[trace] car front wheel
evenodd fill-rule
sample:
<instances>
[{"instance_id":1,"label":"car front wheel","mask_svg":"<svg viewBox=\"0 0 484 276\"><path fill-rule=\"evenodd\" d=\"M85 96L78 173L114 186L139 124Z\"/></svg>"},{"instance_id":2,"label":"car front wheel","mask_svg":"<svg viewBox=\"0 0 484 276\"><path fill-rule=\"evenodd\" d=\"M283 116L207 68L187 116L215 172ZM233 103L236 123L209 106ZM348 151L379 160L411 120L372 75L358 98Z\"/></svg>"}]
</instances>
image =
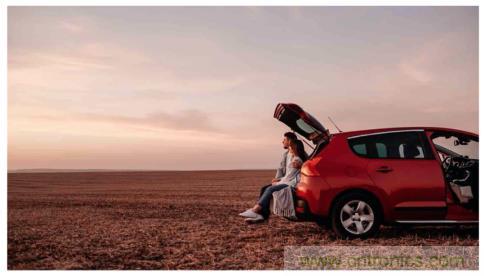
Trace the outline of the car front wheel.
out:
<instances>
[{"instance_id":1,"label":"car front wheel","mask_svg":"<svg viewBox=\"0 0 484 276\"><path fill-rule=\"evenodd\" d=\"M371 197L364 194L357 193L353 193L343 196L337 200L332 211L332 228L337 235L344 238L366 238L376 233L380 226L381 220L380 211L377 202Z\"/></svg>"}]
</instances>

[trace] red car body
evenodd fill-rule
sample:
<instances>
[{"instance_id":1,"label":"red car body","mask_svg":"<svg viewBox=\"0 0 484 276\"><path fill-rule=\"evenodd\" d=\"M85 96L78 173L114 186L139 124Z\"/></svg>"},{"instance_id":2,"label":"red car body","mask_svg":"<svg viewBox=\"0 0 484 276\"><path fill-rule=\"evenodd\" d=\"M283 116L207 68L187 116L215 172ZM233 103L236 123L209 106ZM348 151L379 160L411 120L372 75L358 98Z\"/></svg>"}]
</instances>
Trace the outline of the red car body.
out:
<instances>
[{"instance_id":1,"label":"red car body","mask_svg":"<svg viewBox=\"0 0 484 276\"><path fill-rule=\"evenodd\" d=\"M328 142L301 167L301 178L295 190L296 200L296 211L300 219L314 219L331 222L338 221L330 216L337 216L334 210L338 200L350 194L358 194L370 199L379 216L379 224L408 223L436 224L461 223L478 223L478 208L471 208L458 203L450 190L439 154L443 154L432 141L432 137L440 135L449 135L460 137L466 141L478 141L478 135L470 132L447 128L425 127L401 127L395 128L369 129L332 134ZM352 146L357 139L370 141L374 137L392 137L397 140L406 135L415 135L423 143L426 157L410 159L398 158L369 158L361 155L355 151L360 144ZM275 117L306 138L310 137L311 129L317 132L323 132L327 130L310 115L295 104L279 104L276 108ZM422 148L416 150L422 152ZM366 151L360 151L367 155Z\"/></svg>"}]
</instances>

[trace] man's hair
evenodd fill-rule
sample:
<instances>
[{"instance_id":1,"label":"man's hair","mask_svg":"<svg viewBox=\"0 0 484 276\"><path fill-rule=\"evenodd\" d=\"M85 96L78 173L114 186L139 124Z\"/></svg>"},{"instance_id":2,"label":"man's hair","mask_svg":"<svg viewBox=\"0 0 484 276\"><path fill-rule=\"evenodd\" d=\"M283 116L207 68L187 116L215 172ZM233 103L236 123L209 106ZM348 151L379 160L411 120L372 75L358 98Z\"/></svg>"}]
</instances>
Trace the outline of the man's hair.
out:
<instances>
[{"instance_id":1,"label":"man's hair","mask_svg":"<svg viewBox=\"0 0 484 276\"><path fill-rule=\"evenodd\" d=\"M297 137L295 133L291 132L286 132L285 134L284 132L284 137L285 137L293 142L297 140Z\"/></svg>"}]
</instances>

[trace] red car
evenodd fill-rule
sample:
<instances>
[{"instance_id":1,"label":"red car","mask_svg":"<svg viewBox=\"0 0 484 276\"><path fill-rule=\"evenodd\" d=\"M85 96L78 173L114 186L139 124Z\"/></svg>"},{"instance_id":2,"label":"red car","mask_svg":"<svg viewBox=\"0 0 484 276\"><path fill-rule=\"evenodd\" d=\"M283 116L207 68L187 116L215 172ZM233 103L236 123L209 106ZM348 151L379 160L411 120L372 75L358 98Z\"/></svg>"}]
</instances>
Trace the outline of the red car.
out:
<instances>
[{"instance_id":1,"label":"red car","mask_svg":"<svg viewBox=\"0 0 484 276\"><path fill-rule=\"evenodd\" d=\"M463 224L478 223L478 134L455 129L432 127L400 127L396 128L373 129L335 133L330 135L330 139L314 148L311 158L302 165L301 172L301 179L296 187L295 202L297 217L301 220L311 220L330 225L336 234L343 237L367 237L376 233L382 224ZM295 104L277 104L274 117L288 126L306 139L327 131L315 118Z\"/></svg>"}]
</instances>

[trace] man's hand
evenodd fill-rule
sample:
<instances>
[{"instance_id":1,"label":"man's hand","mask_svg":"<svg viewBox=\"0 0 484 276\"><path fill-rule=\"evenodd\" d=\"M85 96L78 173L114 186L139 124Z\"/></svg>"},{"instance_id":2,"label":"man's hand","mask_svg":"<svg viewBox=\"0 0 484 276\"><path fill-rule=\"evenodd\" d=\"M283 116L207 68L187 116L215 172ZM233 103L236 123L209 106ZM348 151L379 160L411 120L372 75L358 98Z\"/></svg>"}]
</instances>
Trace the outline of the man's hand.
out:
<instances>
[{"instance_id":1,"label":"man's hand","mask_svg":"<svg viewBox=\"0 0 484 276\"><path fill-rule=\"evenodd\" d=\"M302 162L298 161L292 161L291 164L292 167L298 169L300 169L302 165Z\"/></svg>"},{"instance_id":2,"label":"man's hand","mask_svg":"<svg viewBox=\"0 0 484 276\"><path fill-rule=\"evenodd\" d=\"M273 184L281 180L277 178L273 178L275 179L272 179L271 183Z\"/></svg>"}]
</instances>

